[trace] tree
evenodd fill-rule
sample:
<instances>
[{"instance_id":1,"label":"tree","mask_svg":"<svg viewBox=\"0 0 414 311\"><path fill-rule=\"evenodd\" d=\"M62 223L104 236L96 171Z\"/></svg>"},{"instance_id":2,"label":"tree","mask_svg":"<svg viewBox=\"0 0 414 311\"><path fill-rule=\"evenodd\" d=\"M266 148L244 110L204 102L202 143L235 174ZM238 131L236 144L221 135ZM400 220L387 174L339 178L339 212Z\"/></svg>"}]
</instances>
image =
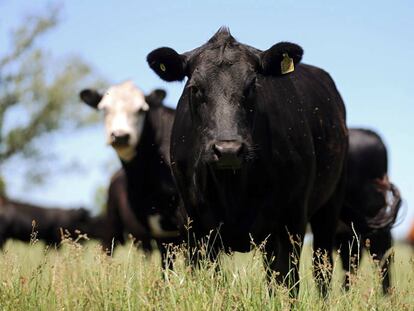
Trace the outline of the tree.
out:
<instances>
[{"instance_id":1,"label":"tree","mask_svg":"<svg viewBox=\"0 0 414 311\"><path fill-rule=\"evenodd\" d=\"M11 33L11 47L7 55L0 55L0 195L5 192L5 183L1 174L1 168L10 160L15 157L21 157L22 160L41 159L43 155L41 148L35 143L37 139L65 127L77 127L86 125L95 121L93 115L78 104L78 93L82 86L94 84L100 86L104 84L97 79L90 66L77 56L66 57L58 62L57 66L47 51L40 47L38 43L43 36L57 25L59 21L59 9L51 9L48 14L41 16L28 16L23 24Z\"/></svg>"}]
</instances>

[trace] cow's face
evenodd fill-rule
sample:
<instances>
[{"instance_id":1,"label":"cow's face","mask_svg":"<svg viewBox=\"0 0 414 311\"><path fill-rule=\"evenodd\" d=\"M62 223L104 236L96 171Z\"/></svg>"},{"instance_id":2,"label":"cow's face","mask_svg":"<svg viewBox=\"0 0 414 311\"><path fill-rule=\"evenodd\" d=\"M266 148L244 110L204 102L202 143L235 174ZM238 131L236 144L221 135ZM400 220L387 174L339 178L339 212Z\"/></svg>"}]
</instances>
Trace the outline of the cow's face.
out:
<instances>
[{"instance_id":1,"label":"cow's face","mask_svg":"<svg viewBox=\"0 0 414 311\"><path fill-rule=\"evenodd\" d=\"M98 109L104 112L106 137L106 141L115 149L121 158L128 161L132 158L135 152L136 145L138 144L143 128L145 118L145 114L149 107L145 100L145 95L131 83L126 83L109 88L98 105Z\"/></svg>"},{"instance_id":2,"label":"cow's face","mask_svg":"<svg viewBox=\"0 0 414 311\"><path fill-rule=\"evenodd\" d=\"M83 90L80 94L81 100L104 113L106 138L107 143L115 149L121 159L125 161L129 161L134 157L138 143L139 143L144 126L146 113L149 109L149 105L142 91L137 88L132 82L128 81L121 84L110 87L103 96L91 89ZM163 92L163 97L165 97L165 92L157 89L157 92Z\"/></svg>"},{"instance_id":3,"label":"cow's face","mask_svg":"<svg viewBox=\"0 0 414 311\"><path fill-rule=\"evenodd\" d=\"M180 54L169 48L162 48L155 50L148 55L148 61L151 68L162 78L167 81L182 80L186 75L188 79L185 90L187 101L193 122L198 136L197 143L199 147L197 158L206 163L212 164L218 169L236 169L241 167L243 163L255 157L252 136L256 116L260 83L260 77L264 75L281 75L281 61L288 54L295 63L299 62L303 52L299 46L288 43L280 43L265 52L261 52L248 46L238 43L227 30L221 30L203 46L189 53Z\"/></svg>"},{"instance_id":4,"label":"cow's face","mask_svg":"<svg viewBox=\"0 0 414 311\"><path fill-rule=\"evenodd\" d=\"M255 60L252 56L237 48L228 48L223 50L217 49L205 51L193 59L192 64L194 68L185 89L188 94L190 110L193 121L197 126L197 133L199 137L199 149L201 161L212 164L219 169L235 169L240 168L243 162L249 160L252 155L252 139L251 134L255 113L255 99L257 75L255 69Z\"/></svg>"}]
</instances>

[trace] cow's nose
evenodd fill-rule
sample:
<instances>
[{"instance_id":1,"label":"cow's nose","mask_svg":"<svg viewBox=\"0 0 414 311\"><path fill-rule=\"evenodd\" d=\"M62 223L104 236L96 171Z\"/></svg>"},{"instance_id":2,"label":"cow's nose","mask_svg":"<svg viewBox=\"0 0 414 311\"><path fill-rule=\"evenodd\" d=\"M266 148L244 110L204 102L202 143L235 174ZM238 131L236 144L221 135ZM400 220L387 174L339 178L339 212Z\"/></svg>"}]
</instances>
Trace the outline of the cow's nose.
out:
<instances>
[{"instance_id":1,"label":"cow's nose","mask_svg":"<svg viewBox=\"0 0 414 311\"><path fill-rule=\"evenodd\" d=\"M240 166L243 150L243 143L235 140L229 141L218 141L212 145L213 151L217 158L217 165L223 168L235 168Z\"/></svg>"},{"instance_id":2,"label":"cow's nose","mask_svg":"<svg viewBox=\"0 0 414 311\"><path fill-rule=\"evenodd\" d=\"M242 152L243 145L241 142L235 141L223 141L213 144L213 149L218 158L222 157L223 156L235 156L237 157L241 155L241 150Z\"/></svg>"},{"instance_id":3,"label":"cow's nose","mask_svg":"<svg viewBox=\"0 0 414 311\"><path fill-rule=\"evenodd\" d=\"M127 146L129 144L130 134L123 132L119 131L115 131L111 133L111 145L115 147Z\"/></svg>"}]
</instances>

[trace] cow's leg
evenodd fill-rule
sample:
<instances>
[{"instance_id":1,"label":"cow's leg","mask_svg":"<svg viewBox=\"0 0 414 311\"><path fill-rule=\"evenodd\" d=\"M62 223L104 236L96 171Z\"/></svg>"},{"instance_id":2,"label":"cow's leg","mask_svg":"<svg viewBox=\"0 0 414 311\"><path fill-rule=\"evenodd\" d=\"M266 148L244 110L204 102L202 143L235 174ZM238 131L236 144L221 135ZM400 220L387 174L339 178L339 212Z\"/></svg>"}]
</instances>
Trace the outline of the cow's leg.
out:
<instances>
[{"instance_id":1,"label":"cow's leg","mask_svg":"<svg viewBox=\"0 0 414 311\"><path fill-rule=\"evenodd\" d=\"M389 293L390 285L390 266L392 259L392 254L389 254L390 250L392 246L392 238L390 230L383 230L375 233L371 236L370 243L370 252L374 260L377 260L379 263L379 267L381 272L382 284L382 289L384 294Z\"/></svg>"},{"instance_id":2,"label":"cow's leg","mask_svg":"<svg viewBox=\"0 0 414 311\"><path fill-rule=\"evenodd\" d=\"M189 243L188 254L187 260L188 264L195 268L202 268L202 263L207 261L207 263L216 264L220 253L221 248L218 242L214 240L213 233L207 238L194 238L194 240ZM216 272L219 268L218 265L215 265Z\"/></svg>"},{"instance_id":3,"label":"cow's leg","mask_svg":"<svg viewBox=\"0 0 414 311\"><path fill-rule=\"evenodd\" d=\"M332 255L337 227L341 210L343 207L346 185L346 180L345 176L346 168L344 164L342 173L334 192L328 201L312 216L310 221L313 235L313 270L315 279L319 292L326 299L332 276L333 268L333 259Z\"/></svg>"},{"instance_id":4,"label":"cow's leg","mask_svg":"<svg viewBox=\"0 0 414 311\"><path fill-rule=\"evenodd\" d=\"M109 255L113 255L112 254L116 246L120 243L120 244L124 244L125 240L123 234L122 226L120 224L116 224L111 221L111 224L107 227L109 227L106 238L104 239L103 244L103 248L105 252Z\"/></svg>"},{"instance_id":5,"label":"cow's leg","mask_svg":"<svg viewBox=\"0 0 414 311\"><path fill-rule=\"evenodd\" d=\"M174 262L173 262L175 257L173 252L169 252L172 250L172 244L168 243L165 243L165 241L159 240L157 240L158 249L159 249L161 257L161 263L163 271L167 270L172 270Z\"/></svg>"},{"instance_id":6,"label":"cow's leg","mask_svg":"<svg viewBox=\"0 0 414 311\"><path fill-rule=\"evenodd\" d=\"M118 243L123 244L125 243L124 234L124 228L122 220L120 216L119 211L118 202L114 198L114 197L109 194L108 196L107 209L105 217L106 228L102 244L104 250L108 255L112 255L114 249Z\"/></svg>"},{"instance_id":7,"label":"cow's leg","mask_svg":"<svg viewBox=\"0 0 414 311\"><path fill-rule=\"evenodd\" d=\"M146 237L144 238L142 238L142 247L146 255L150 255L153 249L151 243L151 239Z\"/></svg>"},{"instance_id":8,"label":"cow's leg","mask_svg":"<svg viewBox=\"0 0 414 311\"><path fill-rule=\"evenodd\" d=\"M343 200L343 186L342 182L337 189L336 194L321 208L311 217L311 224L313 235L313 261L314 275L317 286L320 293L323 297L327 297L328 290L331 280L333 268L333 259L332 254L334 243L335 234L337 227L339 215Z\"/></svg>"},{"instance_id":9,"label":"cow's leg","mask_svg":"<svg viewBox=\"0 0 414 311\"><path fill-rule=\"evenodd\" d=\"M302 228L290 233L287 226L286 228L276 235L272 236L266 241L265 248L265 266L269 283L275 278L276 282L280 284L284 284L289 290L289 295L293 298L297 297L299 293L299 269L300 257L305 229L305 223Z\"/></svg>"},{"instance_id":10,"label":"cow's leg","mask_svg":"<svg viewBox=\"0 0 414 311\"><path fill-rule=\"evenodd\" d=\"M312 217L311 222L313 237L313 267L315 280L319 291L322 296L326 298L332 275L333 261L332 255L336 223L334 215L330 215L329 208L325 207Z\"/></svg>"},{"instance_id":11,"label":"cow's leg","mask_svg":"<svg viewBox=\"0 0 414 311\"><path fill-rule=\"evenodd\" d=\"M361 245L361 238L356 236L349 227L347 230L336 235L336 244L340 250L340 255L342 263L343 268L345 271L345 275L344 286L345 290L349 290L352 283L352 279L356 272L360 263L362 246Z\"/></svg>"},{"instance_id":12,"label":"cow's leg","mask_svg":"<svg viewBox=\"0 0 414 311\"><path fill-rule=\"evenodd\" d=\"M156 241L161 257L161 261L162 267L164 271L168 269L171 270L174 268L174 262L176 257L176 253L178 249L178 246L182 245L183 241L181 237L179 236L175 238L172 238L156 239Z\"/></svg>"}]
</instances>

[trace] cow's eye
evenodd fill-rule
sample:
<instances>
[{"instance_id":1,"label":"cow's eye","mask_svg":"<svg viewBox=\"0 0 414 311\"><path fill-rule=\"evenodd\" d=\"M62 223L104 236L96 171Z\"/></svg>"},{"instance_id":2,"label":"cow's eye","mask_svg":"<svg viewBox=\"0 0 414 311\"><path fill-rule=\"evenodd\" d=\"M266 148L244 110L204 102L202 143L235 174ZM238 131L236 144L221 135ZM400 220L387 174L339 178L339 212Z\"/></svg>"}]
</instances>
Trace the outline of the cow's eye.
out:
<instances>
[{"instance_id":1,"label":"cow's eye","mask_svg":"<svg viewBox=\"0 0 414 311\"><path fill-rule=\"evenodd\" d=\"M203 89L198 86L194 85L192 86L191 87L191 92L193 97L198 100L204 101L204 94Z\"/></svg>"},{"instance_id":2,"label":"cow's eye","mask_svg":"<svg viewBox=\"0 0 414 311\"><path fill-rule=\"evenodd\" d=\"M243 91L243 95L246 99L247 98L255 91L256 85L256 77L254 77L247 81L247 83L246 83Z\"/></svg>"}]
</instances>

